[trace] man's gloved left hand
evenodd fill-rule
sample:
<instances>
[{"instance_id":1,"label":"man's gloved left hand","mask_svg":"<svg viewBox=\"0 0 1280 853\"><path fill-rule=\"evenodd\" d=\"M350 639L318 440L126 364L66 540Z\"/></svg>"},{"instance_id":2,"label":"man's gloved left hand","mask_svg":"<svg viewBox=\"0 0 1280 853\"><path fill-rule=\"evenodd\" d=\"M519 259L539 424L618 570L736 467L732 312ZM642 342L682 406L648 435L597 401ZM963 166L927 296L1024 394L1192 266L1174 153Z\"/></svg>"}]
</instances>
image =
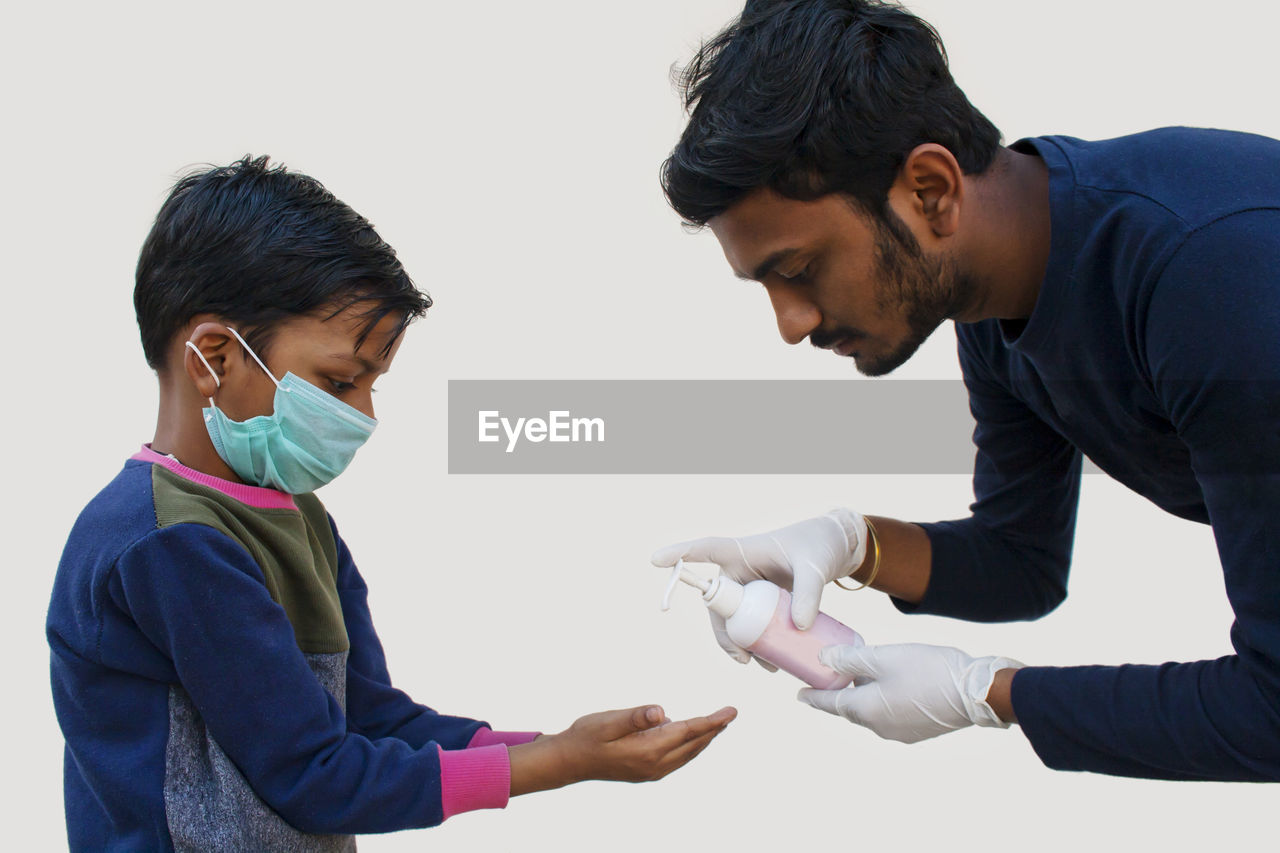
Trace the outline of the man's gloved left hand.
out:
<instances>
[{"instance_id":1,"label":"man's gloved left hand","mask_svg":"<svg viewBox=\"0 0 1280 853\"><path fill-rule=\"evenodd\" d=\"M986 700L996 673L1002 669L1020 669L1023 664L1005 657L972 658L960 649L920 644L900 644L857 647L846 645L825 647L819 657L824 665L855 678L853 686L840 690L802 689L797 697L811 706L841 716L878 734L883 738L912 743L972 725L1008 728L1009 723L1001 720Z\"/></svg>"}]
</instances>

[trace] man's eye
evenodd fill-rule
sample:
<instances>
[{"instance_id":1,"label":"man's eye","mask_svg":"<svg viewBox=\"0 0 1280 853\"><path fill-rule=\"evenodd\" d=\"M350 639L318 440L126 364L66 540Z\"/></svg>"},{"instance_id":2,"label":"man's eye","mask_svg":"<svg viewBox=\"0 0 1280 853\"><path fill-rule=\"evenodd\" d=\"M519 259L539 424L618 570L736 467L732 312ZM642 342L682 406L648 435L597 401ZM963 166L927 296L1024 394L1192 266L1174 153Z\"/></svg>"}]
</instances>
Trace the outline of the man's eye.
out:
<instances>
[{"instance_id":1,"label":"man's eye","mask_svg":"<svg viewBox=\"0 0 1280 853\"><path fill-rule=\"evenodd\" d=\"M789 282L803 283L809 281L809 274L810 268L808 265L795 273L787 274L782 274L782 277Z\"/></svg>"},{"instance_id":2,"label":"man's eye","mask_svg":"<svg viewBox=\"0 0 1280 853\"><path fill-rule=\"evenodd\" d=\"M336 393L340 394L355 387L354 383L330 379L330 382L332 387Z\"/></svg>"}]
</instances>

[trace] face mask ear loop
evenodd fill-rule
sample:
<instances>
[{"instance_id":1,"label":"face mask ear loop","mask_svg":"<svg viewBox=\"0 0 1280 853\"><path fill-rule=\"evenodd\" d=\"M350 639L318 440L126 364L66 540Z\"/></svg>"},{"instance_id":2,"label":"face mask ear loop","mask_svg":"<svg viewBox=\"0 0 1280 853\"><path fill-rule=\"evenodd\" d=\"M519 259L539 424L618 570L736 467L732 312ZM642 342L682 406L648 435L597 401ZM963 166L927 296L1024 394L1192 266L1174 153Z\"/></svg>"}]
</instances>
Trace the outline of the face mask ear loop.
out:
<instances>
[{"instance_id":1,"label":"face mask ear loop","mask_svg":"<svg viewBox=\"0 0 1280 853\"><path fill-rule=\"evenodd\" d=\"M228 330L235 337L254 360L263 370L266 374L273 382L278 389L288 392L290 389L280 389L280 383L269 370L264 363L235 329L229 326L225 326Z\"/></svg>"},{"instance_id":2,"label":"face mask ear loop","mask_svg":"<svg viewBox=\"0 0 1280 853\"><path fill-rule=\"evenodd\" d=\"M185 342L185 346L193 351L213 377L215 379L216 387L220 389L220 379L198 347L191 341L189 340ZM208 400L211 407L215 405L212 397L209 397Z\"/></svg>"}]
</instances>

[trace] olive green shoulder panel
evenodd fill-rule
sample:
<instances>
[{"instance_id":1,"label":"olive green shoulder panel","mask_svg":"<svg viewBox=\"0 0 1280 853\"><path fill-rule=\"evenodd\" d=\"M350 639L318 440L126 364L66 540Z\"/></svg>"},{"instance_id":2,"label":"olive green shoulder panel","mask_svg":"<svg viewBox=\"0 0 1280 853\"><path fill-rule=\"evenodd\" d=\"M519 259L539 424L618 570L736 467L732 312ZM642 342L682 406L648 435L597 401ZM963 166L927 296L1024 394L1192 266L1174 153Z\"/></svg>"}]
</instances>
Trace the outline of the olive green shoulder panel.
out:
<instances>
[{"instance_id":1,"label":"olive green shoulder panel","mask_svg":"<svg viewBox=\"0 0 1280 853\"><path fill-rule=\"evenodd\" d=\"M224 533L246 549L261 569L269 595L285 610L300 649L309 655L348 651L349 644L336 587L337 547L323 507L314 495L301 495L294 498L299 510L250 507L213 488L189 481L158 464L151 466L157 523L162 527L185 523L202 524ZM200 570L198 555L194 555L191 563L180 568L192 571Z\"/></svg>"}]
</instances>

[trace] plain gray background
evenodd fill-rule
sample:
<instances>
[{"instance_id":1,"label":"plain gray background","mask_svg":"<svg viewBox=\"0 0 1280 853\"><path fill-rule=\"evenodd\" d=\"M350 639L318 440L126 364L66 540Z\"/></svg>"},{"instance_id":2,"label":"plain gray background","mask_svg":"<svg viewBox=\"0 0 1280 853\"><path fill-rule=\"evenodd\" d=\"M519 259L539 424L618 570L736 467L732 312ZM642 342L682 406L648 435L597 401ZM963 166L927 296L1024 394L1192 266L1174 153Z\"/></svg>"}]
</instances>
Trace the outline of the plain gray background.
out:
<instances>
[{"instance_id":1,"label":"plain gray background","mask_svg":"<svg viewBox=\"0 0 1280 853\"><path fill-rule=\"evenodd\" d=\"M1271 787L1164 783L1056 773L1043 768L1019 731L970 730L908 748L795 703L796 682L728 662L712 642L696 599L657 612L664 573L647 565L654 547L695 535L757 532L839 506L923 521L965 515L970 486L965 476L448 476L446 464L447 379L578 378L837 379L862 382L845 359L779 342L763 290L733 278L710 234L684 234L658 192L657 169L684 122L667 73L741 8L737 0L655 0L639 3L495 1L487 3L219 3L26 4L7 13L0 44L5 109L3 247L8 267L5 527L14 545L0 619L10 656L3 723L8 739L0 805L12 847L62 849L61 738L52 713L42 624L57 557L76 512L153 430L155 381L143 363L130 304L133 264L151 219L176 175L189 165L265 153L318 178L376 224L438 306L412 330L376 401L382 426L348 473L322 492L372 589L372 606L396 681L425 703L510 728L561 729L583 712L659 700L677 717L735 704L742 716L698 761L658 785L589 784L515 800L504 813L465 814L436 829L362 840L361 850L473 850L832 849L980 851L1014 842L1041 850L1254 848L1273 838ZM1216 6L1178 2L933 0L911 4L942 31L959 83L1010 139L1049 132L1099 138L1170 124L1217 126L1280 135L1273 103L1275 5L1260 0ZM1084 481L1070 600L1042 622L989 627L898 615L882 595L830 590L824 608L874 642L926 641L1045 664L1159 662L1229 654L1227 606L1210 530L1169 517L1101 475ZM952 329L944 327L895 377L957 379Z\"/></svg>"}]
</instances>

